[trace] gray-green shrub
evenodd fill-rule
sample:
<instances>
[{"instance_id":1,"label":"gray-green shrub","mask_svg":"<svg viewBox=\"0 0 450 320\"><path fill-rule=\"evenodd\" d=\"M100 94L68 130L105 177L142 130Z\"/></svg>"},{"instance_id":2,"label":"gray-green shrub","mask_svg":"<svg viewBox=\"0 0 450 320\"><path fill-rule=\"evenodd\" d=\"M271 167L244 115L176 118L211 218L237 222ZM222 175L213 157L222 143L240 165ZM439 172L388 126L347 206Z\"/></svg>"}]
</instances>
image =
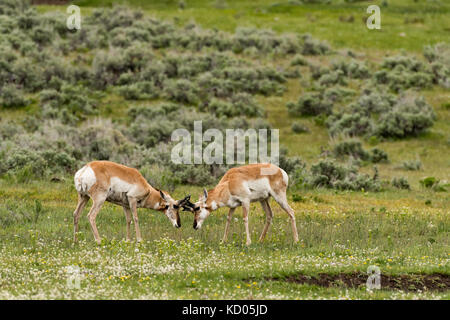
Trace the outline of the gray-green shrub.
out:
<instances>
[{"instance_id":1,"label":"gray-green shrub","mask_svg":"<svg viewBox=\"0 0 450 320\"><path fill-rule=\"evenodd\" d=\"M299 122L294 122L291 127L292 132L299 134L302 133L306 133L310 132L309 128L305 125Z\"/></svg>"},{"instance_id":2,"label":"gray-green shrub","mask_svg":"<svg viewBox=\"0 0 450 320\"><path fill-rule=\"evenodd\" d=\"M419 160L407 160L405 161L404 161L397 167L405 170L413 171L417 171L422 169L422 162Z\"/></svg>"},{"instance_id":3,"label":"gray-green shrub","mask_svg":"<svg viewBox=\"0 0 450 320\"><path fill-rule=\"evenodd\" d=\"M9 84L4 86L0 88L0 105L5 108L13 108L22 107L28 104L29 100L24 97L24 92L12 84Z\"/></svg>"},{"instance_id":4,"label":"gray-green shrub","mask_svg":"<svg viewBox=\"0 0 450 320\"><path fill-rule=\"evenodd\" d=\"M376 176L372 177L366 174L360 174L355 166L347 166L340 164L334 160L328 159L324 159L311 166L310 175L307 179L307 183L313 187L323 187L344 190L353 190L358 191L362 190L371 191L378 191L381 189L380 184Z\"/></svg>"},{"instance_id":5,"label":"gray-green shrub","mask_svg":"<svg viewBox=\"0 0 450 320\"><path fill-rule=\"evenodd\" d=\"M403 177L394 177L391 182L392 186L393 186L399 189L410 189L410 185L407 179Z\"/></svg>"},{"instance_id":6,"label":"gray-green shrub","mask_svg":"<svg viewBox=\"0 0 450 320\"><path fill-rule=\"evenodd\" d=\"M390 137L401 138L409 136L415 136L423 132L427 129L432 126L436 118L436 116L432 108L426 102L423 98L405 97L398 102L389 112L381 114L376 126L375 131L376 134L383 137Z\"/></svg>"}]
</instances>

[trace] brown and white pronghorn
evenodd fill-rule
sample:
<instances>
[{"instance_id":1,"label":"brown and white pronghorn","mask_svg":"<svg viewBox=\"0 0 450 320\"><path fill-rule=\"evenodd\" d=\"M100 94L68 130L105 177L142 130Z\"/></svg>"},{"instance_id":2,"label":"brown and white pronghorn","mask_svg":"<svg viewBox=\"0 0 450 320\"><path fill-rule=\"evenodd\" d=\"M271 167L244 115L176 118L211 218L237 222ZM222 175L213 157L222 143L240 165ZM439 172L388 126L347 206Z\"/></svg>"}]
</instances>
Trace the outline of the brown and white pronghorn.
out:
<instances>
[{"instance_id":1,"label":"brown and white pronghorn","mask_svg":"<svg viewBox=\"0 0 450 320\"><path fill-rule=\"evenodd\" d=\"M179 213L179 209L189 200L190 196L185 197L183 200L176 201L167 193L153 188L137 170L123 165L108 161L94 161L87 164L76 172L74 179L76 189L78 193L78 203L74 213L74 241L77 242L78 222L81 212L91 197L94 202L88 214L88 216L95 239L100 244L100 239L95 221L96 217L105 201L109 202L122 206L125 213L127 225L127 239L130 240L130 233L131 215L133 215L137 241L141 241L141 235L138 222L137 208L146 208L164 212L172 223L177 228L181 226Z\"/></svg>"},{"instance_id":2,"label":"brown and white pronghorn","mask_svg":"<svg viewBox=\"0 0 450 320\"><path fill-rule=\"evenodd\" d=\"M287 202L286 192L288 184L288 175L284 170L272 164L252 164L234 168L227 171L215 188L209 191L204 190L203 194L195 204L188 201L184 208L194 212L194 229L199 229L212 211L224 206L230 208L227 219L223 241L227 240L229 228L233 213L238 206L242 206L243 210L243 217L247 240L247 245L251 244L248 222L248 215L251 202L259 201L266 214L266 223L259 239L262 242L272 222L273 214L268 201L271 196L286 212L290 218L294 241L298 243L298 236L294 212Z\"/></svg>"}]
</instances>

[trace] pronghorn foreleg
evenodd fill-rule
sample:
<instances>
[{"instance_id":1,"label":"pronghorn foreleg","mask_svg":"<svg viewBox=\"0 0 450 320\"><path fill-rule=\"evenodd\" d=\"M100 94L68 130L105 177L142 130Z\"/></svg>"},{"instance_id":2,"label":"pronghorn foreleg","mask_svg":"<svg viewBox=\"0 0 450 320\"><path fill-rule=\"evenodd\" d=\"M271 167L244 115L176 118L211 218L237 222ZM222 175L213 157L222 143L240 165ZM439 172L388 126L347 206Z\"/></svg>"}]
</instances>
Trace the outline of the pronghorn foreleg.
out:
<instances>
[{"instance_id":1,"label":"pronghorn foreleg","mask_svg":"<svg viewBox=\"0 0 450 320\"><path fill-rule=\"evenodd\" d=\"M243 213L243 218L245 227L246 237L246 245L250 245L251 244L251 240L248 222L249 211L250 207L250 203L248 202L244 202L242 203Z\"/></svg>"},{"instance_id":2,"label":"pronghorn foreleg","mask_svg":"<svg viewBox=\"0 0 450 320\"><path fill-rule=\"evenodd\" d=\"M137 201L135 198L129 197L128 199L131 211L133 215L133 219L135 227L136 235L136 239L139 243L142 239L141 234L139 226L137 210Z\"/></svg>"},{"instance_id":3,"label":"pronghorn foreleg","mask_svg":"<svg viewBox=\"0 0 450 320\"><path fill-rule=\"evenodd\" d=\"M227 218L223 240L223 242L226 242L228 237L229 228L231 223L233 212L234 214L235 208L230 208Z\"/></svg>"},{"instance_id":4,"label":"pronghorn foreleg","mask_svg":"<svg viewBox=\"0 0 450 320\"><path fill-rule=\"evenodd\" d=\"M261 242L263 241L270 226L273 218L273 213L270 207L269 203L267 199L265 199L260 201L262 207L266 214L266 223L262 232L260 236L259 241Z\"/></svg>"},{"instance_id":5,"label":"pronghorn foreleg","mask_svg":"<svg viewBox=\"0 0 450 320\"><path fill-rule=\"evenodd\" d=\"M127 240L130 241L131 239L131 231L130 226L132 218L132 214L130 209L128 207L124 206L123 205L123 209L125 214L127 226L126 225L127 235Z\"/></svg>"}]
</instances>

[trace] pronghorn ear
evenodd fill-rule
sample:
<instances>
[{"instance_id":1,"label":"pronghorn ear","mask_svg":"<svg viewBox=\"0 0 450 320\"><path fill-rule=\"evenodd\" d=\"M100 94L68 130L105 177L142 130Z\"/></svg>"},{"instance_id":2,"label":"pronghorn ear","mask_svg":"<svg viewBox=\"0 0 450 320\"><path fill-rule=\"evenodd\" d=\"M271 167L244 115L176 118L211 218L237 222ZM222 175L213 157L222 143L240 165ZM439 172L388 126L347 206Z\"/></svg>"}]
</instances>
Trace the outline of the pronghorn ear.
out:
<instances>
[{"instance_id":1,"label":"pronghorn ear","mask_svg":"<svg viewBox=\"0 0 450 320\"><path fill-rule=\"evenodd\" d=\"M208 194L207 190L204 188L203 190L204 198L205 202L207 200Z\"/></svg>"},{"instance_id":2,"label":"pronghorn ear","mask_svg":"<svg viewBox=\"0 0 450 320\"><path fill-rule=\"evenodd\" d=\"M160 191L160 195L163 200L167 202L166 196L164 194L160 189L159 193Z\"/></svg>"}]
</instances>

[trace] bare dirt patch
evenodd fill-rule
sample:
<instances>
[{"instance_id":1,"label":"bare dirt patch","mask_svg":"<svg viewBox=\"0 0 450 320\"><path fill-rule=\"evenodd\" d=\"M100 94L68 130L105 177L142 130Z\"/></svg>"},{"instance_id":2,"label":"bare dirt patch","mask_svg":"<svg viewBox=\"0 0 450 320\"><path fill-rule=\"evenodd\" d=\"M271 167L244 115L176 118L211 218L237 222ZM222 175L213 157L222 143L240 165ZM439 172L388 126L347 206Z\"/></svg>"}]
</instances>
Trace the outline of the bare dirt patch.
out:
<instances>
[{"instance_id":1,"label":"bare dirt patch","mask_svg":"<svg viewBox=\"0 0 450 320\"><path fill-rule=\"evenodd\" d=\"M443 291L450 290L450 275L436 273L434 274L413 274L391 275L381 275L381 289L390 290L394 289L406 291ZM324 287L345 287L352 288L365 287L368 277L368 275L364 273L345 273L333 274L321 273L315 276L311 276L302 274L295 274L284 277L278 277L266 278L266 280L275 281L284 281L302 284L316 285Z\"/></svg>"}]
</instances>

